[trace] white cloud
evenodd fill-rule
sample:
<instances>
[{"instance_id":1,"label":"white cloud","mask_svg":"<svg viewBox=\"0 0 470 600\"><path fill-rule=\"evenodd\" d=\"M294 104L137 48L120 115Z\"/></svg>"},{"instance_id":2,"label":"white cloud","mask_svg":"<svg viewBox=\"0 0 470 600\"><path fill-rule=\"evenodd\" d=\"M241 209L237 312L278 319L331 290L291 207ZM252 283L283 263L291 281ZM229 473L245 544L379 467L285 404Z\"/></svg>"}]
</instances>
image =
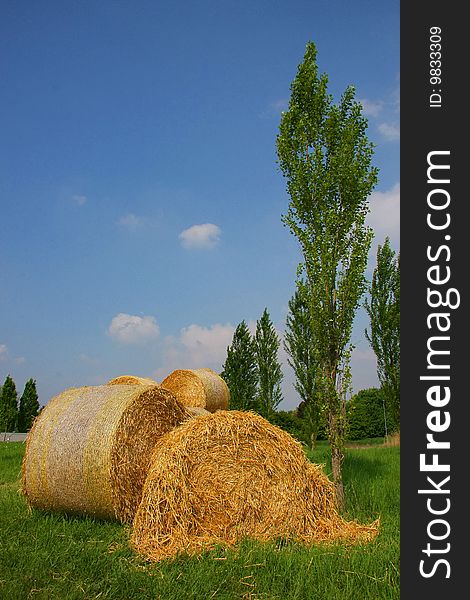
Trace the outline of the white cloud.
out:
<instances>
[{"instance_id":1,"label":"white cloud","mask_svg":"<svg viewBox=\"0 0 470 600\"><path fill-rule=\"evenodd\" d=\"M118 220L117 224L121 227L131 232L134 232L141 227L146 223L146 218L138 216L132 213L128 214L123 216Z\"/></svg>"},{"instance_id":2,"label":"white cloud","mask_svg":"<svg viewBox=\"0 0 470 600\"><path fill-rule=\"evenodd\" d=\"M235 328L230 324L223 325L217 324L208 327L193 324L188 327L182 329L180 338L182 344L187 351L193 363L198 363L202 366L206 362L211 364L224 362L227 348L231 342Z\"/></svg>"},{"instance_id":3,"label":"white cloud","mask_svg":"<svg viewBox=\"0 0 470 600\"><path fill-rule=\"evenodd\" d=\"M26 362L26 360L23 356L15 357L11 356L8 348L6 344L0 344L0 362L4 362L8 361L12 364L16 364L18 365L22 364Z\"/></svg>"},{"instance_id":4,"label":"white cloud","mask_svg":"<svg viewBox=\"0 0 470 600\"><path fill-rule=\"evenodd\" d=\"M225 360L227 347L231 344L235 328L232 324L215 324L208 327L192 324L180 330L179 336L166 337L163 360L163 366L155 371L152 375L158 380L162 380L175 369L212 368L219 373Z\"/></svg>"},{"instance_id":5,"label":"white cloud","mask_svg":"<svg viewBox=\"0 0 470 600\"><path fill-rule=\"evenodd\" d=\"M0 361L4 361L7 359L8 355L8 349L6 345L4 344L0 344Z\"/></svg>"},{"instance_id":6,"label":"white cloud","mask_svg":"<svg viewBox=\"0 0 470 600\"><path fill-rule=\"evenodd\" d=\"M380 385L378 381L376 367L376 356L370 347L366 347L364 344L368 342L361 341L362 348L356 347L353 351L351 359L351 367L353 394L362 389L367 389L371 387L379 387Z\"/></svg>"},{"instance_id":7,"label":"white cloud","mask_svg":"<svg viewBox=\"0 0 470 600\"><path fill-rule=\"evenodd\" d=\"M206 224L194 225L183 231L179 234L179 238L183 246L188 249L209 249L215 247L220 240L221 230L216 224L207 223Z\"/></svg>"},{"instance_id":8,"label":"white cloud","mask_svg":"<svg viewBox=\"0 0 470 600\"><path fill-rule=\"evenodd\" d=\"M387 235L392 240L397 241L399 237L400 215L400 184L396 183L389 191L374 191L369 198L371 211L368 217L368 223L374 230L376 239L378 239L380 244Z\"/></svg>"},{"instance_id":9,"label":"white cloud","mask_svg":"<svg viewBox=\"0 0 470 600\"><path fill-rule=\"evenodd\" d=\"M118 313L112 320L108 330L108 335L115 340L127 344L132 344L144 342L157 338L159 334L159 329L154 316L145 316L141 317L124 313Z\"/></svg>"},{"instance_id":10,"label":"white cloud","mask_svg":"<svg viewBox=\"0 0 470 600\"><path fill-rule=\"evenodd\" d=\"M377 117L382 111L385 104L381 101L372 101L365 99L360 99L359 101L363 108L363 112L366 117Z\"/></svg>"},{"instance_id":11,"label":"white cloud","mask_svg":"<svg viewBox=\"0 0 470 600\"><path fill-rule=\"evenodd\" d=\"M355 347L352 354L353 359L358 362L365 362L376 363L376 356L373 350L369 347L362 347L364 348Z\"/></svg>"},{"instance_id":12,"label":"white cloud","mask_svg":"<svg viewBox=\"0 0 470 600\"><path fill-rule=\"evenodd\" d=\"M87 201L87 197L83 195L73 195L72 198L72 202L77 205L79 206L83 206Z\"/></svg>"},{"instance_id":13,"label":"white cloud","mask_svg":"<svg viewBox=\"0 0 470 600\"><path fill-rule=\"evenodd\" d=\"M229 323L224 324L216 324L206 327L196 324L189 325L181 330L178 336L170 336L165 339L162 366L154 371L152 375L157 381L161 381L176 369L186 369L207 367L220 372L227 355L227 347L231 344L236 327ZM279 350L279 358L284 374L283 386L284 400L279 408L284 409L294 408L301 401L293 387L294 375L287 362L287 355L282 343L283 333L280 329L276 328L281 344ZM246 324L253 336L256 329L256 321L249 320Z\"/></svg>"},{"instance_id":14,"label":"white cloud","mask_svg":"<svg viewBox=\"0 0 470 600\"><path fill-rule=\"evenodd\" d=\"M390 190L384 191L376 191L371 194L370 199L371 212L368 214L367 223L374 229L374 238L369 253L369 257L367 271L367 276L371 277L376 264L376 260L378 245L383 245L386 237L389 237L392 249L399 253L400 245L400 184L396 183Z\"/></svg>"},{"instance_id":15,"label":"white cloud","mask_svg":"<svg viewBox=\"0 0 470 600\"><path fill-rule=\"evenodd\" d=\"M378 125L378 129L380 133L386 141L398 141L400 138L400 128L394 124L383 122Z\"/></svg>"},{"instance_id":16,"label":"white cloud","mask_svg":"<svg viewBox=\"0 0 470 600\"><path fill-rule=\"evenodd\" d=\"M279 117L282 112L287 111L289 103L289 98L281 98L269 103L266 109L262 111L258 116L262 118Z\"/></svg>"}]
</instances>

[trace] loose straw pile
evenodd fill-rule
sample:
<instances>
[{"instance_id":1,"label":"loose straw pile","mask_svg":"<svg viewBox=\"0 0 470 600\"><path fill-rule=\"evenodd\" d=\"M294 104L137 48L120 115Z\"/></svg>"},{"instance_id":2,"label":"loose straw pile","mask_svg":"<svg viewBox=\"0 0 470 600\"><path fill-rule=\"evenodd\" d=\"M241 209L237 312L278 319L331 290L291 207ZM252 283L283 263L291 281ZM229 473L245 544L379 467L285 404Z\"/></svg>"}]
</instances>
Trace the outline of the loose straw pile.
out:
<instances>
[{"instance_id":1,"label":"loose straw pile","mask_svg":"<svg viewBox=\"0 0 470 600\"><path fill-rule=\"evenodd\" d=\"M286 432L253 413L234 411L220 411L187 421L161 438L156 445L139 508L134 519L131 544L143 556L156 561L174 556L180 552L192 554L219 544L232 545L247 537L262 540L282 538L298 540L307 544L338 539L353 541L373 539L377 532L377 523L368 526L345 521L337 512L333 485L318 465L311 464L306 458L301 446Z\"/></svg>"},{"instance_id":2,"label":"loose straw pile","mask_svg":"<svg viewBox=\"0 0 470 600\"><path fill-rule=\"evenodd\" d=\"M119 376L108 381L106 385L123 385L121 384L130 385L158 385L157 382L150 378L145 378L136 376L125 375Z\"/></svg>"}]
</instances>

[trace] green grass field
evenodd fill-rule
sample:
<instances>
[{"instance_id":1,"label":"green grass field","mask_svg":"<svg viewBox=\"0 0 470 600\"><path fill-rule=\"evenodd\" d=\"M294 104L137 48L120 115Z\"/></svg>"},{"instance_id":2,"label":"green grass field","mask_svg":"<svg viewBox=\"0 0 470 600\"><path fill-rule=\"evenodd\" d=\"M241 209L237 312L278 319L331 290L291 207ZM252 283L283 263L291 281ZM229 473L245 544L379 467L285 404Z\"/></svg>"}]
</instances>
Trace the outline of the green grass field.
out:
<instances>
[{"instance_id":1,"label":"green grass field","mask_svg":"<svg viewBox=\"0 0 470 600\"><path fill-rule=\"evenodd\" d=\"M347 450L344 467L347 501L346 518L369 522L380 516L380 532L375 541L367 545L351 546L334 545L306 548L299 545L282 543L262 544L247 540L236 550L219 549L195 558L182 556L174 560L153 564L146 563L132 552L128 545L129 529L118 524L30 511L19 491L20 466L24 448L23 443L0 443L0 599L5 600L73 600L111 599L128 600L233 600L237 599L256 600L334 600L399 599L399 447L374 446ZM325 470L329 473L327 445L320 445L317 451L307 453L312 461L326 464Z\"/></svg>"}]
</instances>

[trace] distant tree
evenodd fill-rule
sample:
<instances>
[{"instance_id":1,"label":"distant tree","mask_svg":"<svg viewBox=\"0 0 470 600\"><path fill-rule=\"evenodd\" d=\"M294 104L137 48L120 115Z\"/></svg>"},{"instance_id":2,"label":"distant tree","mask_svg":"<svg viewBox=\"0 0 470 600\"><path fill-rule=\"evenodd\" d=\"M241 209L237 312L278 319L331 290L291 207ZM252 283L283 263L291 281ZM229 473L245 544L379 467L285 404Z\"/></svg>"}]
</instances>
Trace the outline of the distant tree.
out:
<instances>
[{"instance_id":1,"label":"distant tree","mask_svg":"<svg viewBox=\"0 0 470 600\"><path fill-rule=\"evenodd\" d=\"M269 419L271 423L283 429L289 433L300 442L308 443L309 441L306 432L303 419L299 418L296 413L296 411L281 411L273 411Z\"/></svg>"},{"instance_id":2,"label":"distant tree","mask_svg":"<svg viewBox=\"0 0 470 600\"><path fill-rule=\"evenodd\" d=\"M295 414L302 420L304 433L305 442L311 447L311 428L308 422L308 416L306 413L306 409L307 407L305 401L301 401L295 410ZM317 435L317 440L328 440L327 429L327 425L325 412L323 409L320 413L319 424Z\"/></svg>"},{"instance_id":3,"label":"distant tree","mask_svg":"<svg viewBox=\"0 0 470 600\"><path fill-rule=\"evenodd\" d=\"M18 417L18 431L23 432L28 432L36 416L38 415L40 407L38 397L35 380L30 379L26 382L24 390L19 402Z\"/></svg>"},{"instance_id":4,"label":"distant tree","mask_svg":"<svg viewBox=\"0 0 470 600\"><path fill-rule=\"evenodd\" d=\"M376 388L368 388L370 389L361 390L350 399L347 404L348 438L351 440L358 440L367 438L384 437L386 422L390 420L390 415L386 414L385 410L383 390Z\"/></svg>"},{"instance_id":5,"label":"distant tree","mask_svg":"<svg viewBox=\"0 0 470 600\"><path fill-rule=\"evenodd\" d=\"M258 410L262 416L269 419L282 399L281 383L283 376L280 364L278 358L278 350L280 346L280 341L269 314L266 307L261 317L257 322L255 337L255 348L259 379L258 398Z\"/></svg>"},{"instance_id":6,"label":"distant tree","mask_svg":"<svg viewBox=\"0 0 470 600\"><path fill-rule=\"evenodd\" d=\"M316 46L312 43L308 43L304 58L291 85L291 95L288 109L282 116L277 139L277 151L280 169L286 179L290 202L283 221L299 241L303 258L302 266L308 288L308 300L315 332L316 358L319 374L318 379L328 420L328 436L331 449L332 471L338 506L344 508L344 488L342 478L342 463L344 458L345 416L345 401L350 379L351 332L355 314L367 286L364 275L373 233L365 222L369 209L368 198L377 181L377 169L371 167L373 148L366 135L367 121L362 112L361 104L355 100L355 89L350 85L336 105L327 90L328 75L318 73Z\"/></svg>"},{"instance_id":7,"label":"distant tree","mask_svg":"<svg viewBox=\"0 0 470 600\"><path fill-rule=\"evenodd\" d=\"M284 347L288 355L288 362L294 371L295 377L294 386L303 403L303 415L308 435L310 448L315 448L320 423L321 409L321 400L316 386L317 366L315 355L314 330L311 323L311 314L308 302L307 290L303 281L299 280L297 284L297 289L288 304L289 309L286 321L286 331L284 337Z\"/></svg>"},{"instance_id":8,"label":"distant tree","mask_svg":"<svg viewBox=\"0 0 470 600\"><path fill-rule=\"evenodd\" d=\"M0 430L6 432L10 432L15 430L17 422L18 411L16 386L10 375L8 375L3 385L0 400Z\"/></svg>"},{"instance_id":9,"label":"distant tree","mask_svg":"<svg viewBox=\"0 0 470 600\"><path fill-rule=\"evenodd\" d=\"M386 404L390 410L395 428L399 430L400 426L400 257L391 249L388 237L382 246L378 246L376 267L373 273L372 283L370 287L370 299L364 303L370 319L370 334L366 329L365 334L377 358L377 372L382 388Z\"/></svg>"},{"instance_id":10,"label":"distant tree","mask_svg":"<svg viewBox=\"0 0 470 600\"><path fill-rule=\"evenodd\" d=\"M258 372L256 359L255 346L254 342L244 319L237 327L234 333L231 344L227 349L227 357L223 366L221 376L228 385L230 392L230 408L240 410L255 410L257 397L258 385Z\"/></svg>"}]
</instances>

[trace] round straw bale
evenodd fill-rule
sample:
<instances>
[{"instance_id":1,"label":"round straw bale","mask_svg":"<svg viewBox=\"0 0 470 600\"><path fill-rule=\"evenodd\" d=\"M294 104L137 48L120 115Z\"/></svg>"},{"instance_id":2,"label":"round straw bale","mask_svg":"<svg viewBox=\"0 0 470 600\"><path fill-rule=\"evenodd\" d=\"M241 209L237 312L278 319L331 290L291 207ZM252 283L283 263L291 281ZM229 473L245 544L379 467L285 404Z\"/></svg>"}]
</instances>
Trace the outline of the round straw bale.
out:
<instances>
[{"instance_id":1,"label":"round straw bale","mask_svg":"<svg viewBox=\"0 0 470 600\"><path fill-rule=\"evenodd\" d=\"M141 385L158 385L157 382L150 378L146 378L135 376L127 375L123 375L114 378L108 381L106 385L120 385L124 384L129 385L133 384L136 385L140 384Z\"/></svg>"},{"instance_id":2,"label":"round straw bale","mask_svg":"<svg viewBox=\"0 0 470 600\"><path fill-rule=\"evenodd\" d=\"M185 407L185 408L189 414L193 417L201 416L210 414L210 412L203 408L199 407Z\"/></svg>"},{"instance_id":3,"label":"round straw bale","mask_svg":"<svg viewBox=\"0 0 470 600\"><path fill-rule=\"evenodd\" d=\"M213 370L206 368L199 369L175 370L162 381L161 385L175 394L178 400L185 406L200 407L204 408L210 412L228 409L230 397L229 388L223 379Z\"/></svg>"},{"instance_id":4,"label":"round straw bale","mask_svg":"<svg viewBox=\"0 0 470 600\"><path fill-rule=\"evenodd\" d=\"M246 537L262 540L277 539L292 539L309 544L340 539L351 541L372 539L377 531L377 523L369 526L343 520L337 511L334 487L319 465L314 465L307 460L300 444L287 433L254 413L235 411L219 411L214 414L191 419L161 438L156 446L138 510L134 519L131 543L135 550L147 558L157 561L184 552L192 554L219 544L232 545Z\"/></svg>"},{"instance_id":5,"label":"round straw bale","mask_svg":"<svg viewBox=\"0 0 470 600\"><path fill-rule=\"evenodd\" d=\"M133 384L72 388L52 398L37 418L27 438L22 468L22 490L31 507L119 520L123 522L131 521L139 504L153 449L158 439L190 416L170 392L157 385L137 385Z\"/></svg>"}]
</instances>

